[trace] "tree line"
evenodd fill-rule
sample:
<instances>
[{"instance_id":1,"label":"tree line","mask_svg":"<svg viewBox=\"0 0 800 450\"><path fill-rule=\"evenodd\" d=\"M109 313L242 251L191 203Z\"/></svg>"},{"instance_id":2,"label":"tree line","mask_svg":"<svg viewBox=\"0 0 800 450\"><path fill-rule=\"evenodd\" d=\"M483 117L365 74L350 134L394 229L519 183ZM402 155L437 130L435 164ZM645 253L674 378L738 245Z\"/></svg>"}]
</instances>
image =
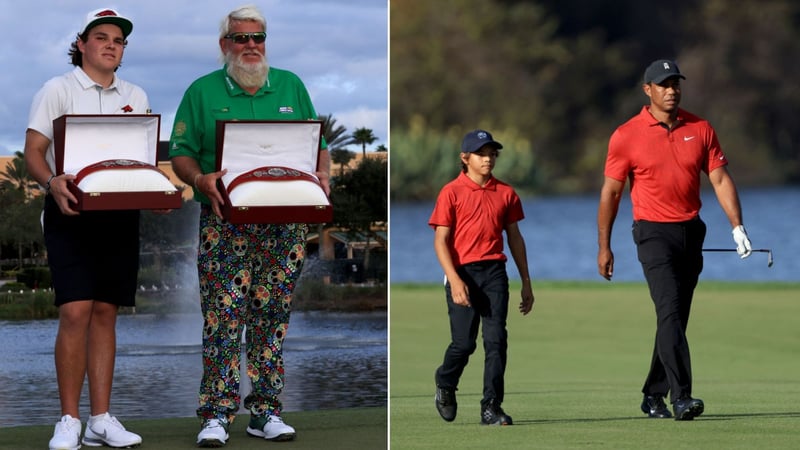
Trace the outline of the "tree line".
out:
<instances>
[{"instance_id":1,"label":"tree line","mask_svg":"<svg viewBox=\"0 0 800 450\"><path fill-rule=\"evenodd\" d=\"M682 107L709 120L716 129L736 181L743 186L800 184L800 90L794 74L800 73L800 2L789 0L738 1L730 0L681 0L662 5L634 0L446 0L435 2L404 0L390 3L391 200L430 199L441 186L458 173L458 150L462 134L477 127L489 129L504 145L495 173L527 194L594 192L600 185L608 138L615 128L638 112L647 101L641 89L643 69L656 58L676 59L684 75Z\"/></svg>"}]
</instances>

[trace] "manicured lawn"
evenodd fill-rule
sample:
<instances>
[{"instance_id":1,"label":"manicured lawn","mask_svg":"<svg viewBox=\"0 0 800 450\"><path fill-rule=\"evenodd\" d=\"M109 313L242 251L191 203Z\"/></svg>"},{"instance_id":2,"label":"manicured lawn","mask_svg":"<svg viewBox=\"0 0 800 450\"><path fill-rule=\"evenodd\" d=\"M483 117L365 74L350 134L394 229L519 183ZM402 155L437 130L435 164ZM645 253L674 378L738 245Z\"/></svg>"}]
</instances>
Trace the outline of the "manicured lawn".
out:
<instances>
[{"instance_id":1,"label":"manicured lawn","mask_svg":"<svg viewBox=\"0 0 800 450\"><path fill-rule=\"evenodd\" d=\"M224 448L231 450L253 450L270 448L293 449L376 449L387 448L387 416L385 408L356 408L348 409L284 413L285 421L297 429L297 440L277 443L247 436L245 432L248 420L247 415L239 416L231 426L230 439ZM144 420L125 420L125 427L143 436L143 444L138 448L160 450L197 449L195 438L199 430L199 423L196 418L178 418L174 419ZM18 450L39 449L46 448L54 427L48 425L5 428L0 428L0 449ZM83 445L83 449L92 448Z\"/></svg>"},{"instance_id":2,"label":"manicured lawn","mask_svg":"<svg viewBox=\"0 0 800 450\"><path fill-rule=\"evenodd\" d=\"M502 428L479 426L483 352L481 344L471 360L458 389L459 415L453 423L444 422L435 411L433 374L450 339L442 286L392 285L390 295L390 443L392 449L454 448L629 449L658 448L681 449L800 449L800 284L738 284L701 282L696 294L688 331L693 360L694 395L706 401L706 413L692 422L648 419L639 411L640 391L649 363L654 338L655 318L646 285L637 283L534 283L536 301L533 312L525 318L517 312L519 286L512 286L512 312L509 319L510 344L504 408L516 425Z\"/></svg>"}]
</instances>

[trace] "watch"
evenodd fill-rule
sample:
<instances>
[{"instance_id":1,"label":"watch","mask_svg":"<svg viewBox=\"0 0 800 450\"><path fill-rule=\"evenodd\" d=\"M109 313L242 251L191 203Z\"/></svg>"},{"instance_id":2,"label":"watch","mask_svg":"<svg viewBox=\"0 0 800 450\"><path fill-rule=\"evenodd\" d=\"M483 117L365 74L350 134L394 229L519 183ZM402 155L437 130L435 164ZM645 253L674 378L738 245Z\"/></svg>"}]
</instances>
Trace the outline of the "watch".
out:
<instances>
[{"instance_id":1,"label":"watch","mask_svg":"<svg viewBox=\"0 0 800 450\"><path fill-rule=\"evenodd\" d=\"M48 179L45 185L45 189L48 194L51 188L51 181L57 176L55 175L51 175Z\"/></svg>"}]
</instances>

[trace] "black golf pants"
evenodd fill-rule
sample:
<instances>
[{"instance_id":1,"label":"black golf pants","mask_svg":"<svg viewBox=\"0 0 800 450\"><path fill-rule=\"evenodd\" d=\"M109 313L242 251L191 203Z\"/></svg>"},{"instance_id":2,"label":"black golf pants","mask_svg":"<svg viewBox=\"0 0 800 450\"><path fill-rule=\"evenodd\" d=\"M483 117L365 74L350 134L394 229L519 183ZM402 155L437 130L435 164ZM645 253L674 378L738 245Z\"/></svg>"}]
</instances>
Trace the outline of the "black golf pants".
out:
<instances>
[{"instance_id":1,"label":"black golf pants","mask_svg":"<svg viewBox=\"0 0 800 450\"><path fill-rule=\"evenodd\" d=\"M671 403L684 396L692 396L692 376L690 355L686 332L694 290L703 267L702 247L707 227L699 217L691 221L676 223L659 223L640 220L635 222L632 231L638 254L655 308L657 325L654 349L649 373L642 390L645 395L664 396L669 392Z\"/></svg>"},{"instance_id":2,"label":"black golf pants","mask_svg":"<svg viewBox=\"0 0 800 450\"><path fill-rule=\"evenodd\" d=\"M479 327L481 323L485 356L484 361L484 383L482 405L485 406L493 398L498 406L502 403L504 395L504 375L507 359L507 333L506 324L508 312L509 288L505 262L497 261L467 264L458 269L459 276L468 284L471 307L458 306L453 302L449 282L445 285L451 332L451 342L446 350L443 363L436 371L436 380L437 386L450 389L455 389L472 353L476 350Z\"/></svg>"}]
</instances>

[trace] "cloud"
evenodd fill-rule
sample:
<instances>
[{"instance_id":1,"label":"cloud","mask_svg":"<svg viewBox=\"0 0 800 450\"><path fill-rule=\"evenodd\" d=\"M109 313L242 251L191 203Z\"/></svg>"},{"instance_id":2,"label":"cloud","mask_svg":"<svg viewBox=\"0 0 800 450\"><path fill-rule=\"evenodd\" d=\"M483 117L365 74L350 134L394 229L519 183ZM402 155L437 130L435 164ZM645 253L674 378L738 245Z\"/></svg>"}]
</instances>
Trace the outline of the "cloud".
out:
<instances>
[{"instance_id":1,"label":"cloud","mask_svg":"<svg viewBox=\"0 0 800 450\"><path fill-rule=\"evenodd\" d=\"M367 147L368 150L374 150L379 144L387 145L388 139L388 135L380 135L376 130L386 129L388 122L388 115L386 110L381 110L361 108L342 112L335 115L338 124L341 119L341 123L352 124L352 126L348 126L348 130L351 132L358 128L368 128L373 130L373 134L379 139Z\"/></svg>"}]
</instances>

